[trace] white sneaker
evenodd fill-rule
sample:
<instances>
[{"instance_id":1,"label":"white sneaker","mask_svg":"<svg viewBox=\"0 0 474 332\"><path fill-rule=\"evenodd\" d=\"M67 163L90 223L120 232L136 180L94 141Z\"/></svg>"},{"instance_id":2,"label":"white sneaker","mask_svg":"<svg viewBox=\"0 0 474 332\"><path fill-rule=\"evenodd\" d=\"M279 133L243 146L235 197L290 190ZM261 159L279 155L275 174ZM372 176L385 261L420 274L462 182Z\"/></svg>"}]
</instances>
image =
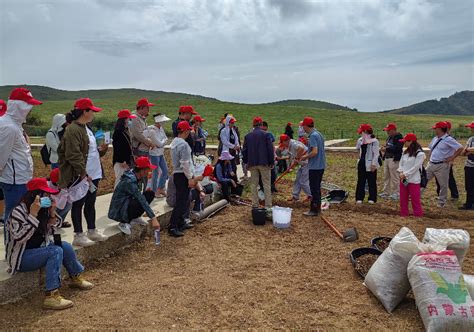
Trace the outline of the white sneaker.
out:
<instances>
[{"instance_id":1,"label":"white sneaker","mask_svg":"<svg viewBox=\"0 0 474 332\"><path fill-rule=\"evenodd\" d=\"M376 203L372 200L370 200L369 199L368 204L374 204Z\"/></svg>"},{"instance_id":2,"label":"white sneaker","mask_svg":"<svg viewBox=\"0 0 474 332\"><path fill-rule=\"evenodd\" d=\"M118 227L123 233L127 235L131 235L131 227L129 223L120 223L119 222Z\"/></svg>"},{"instance_id":3,"label":"white sneaker","mask_svg":"<svg viewBox=\"0 0 474 332\"><path fill-rule=\"evenodd\" d=\"M87 237L85 233L75 233L74 235L74 239L72 243L73 246L83 247L87 247L91 246L95 244L95 242L91 240Z\"/></svg>"},{"instance_id":4,"label":"white sneaker","mask_svg":"<svg viewBox=\"0 0 474 332\"><path fill-rule=\"evenodd\" d=\"M87 235L89 239L93 241L97 241L101 242L102 241L106 241L108 238L108 236L103 235L100 231L96 229L91 229L93 230L88 230L88 231Z\"/></svg>"},{"instance_id":5,"label":"white sneaker","mask_svg":"<svg viewBox=\"0 0 474 332\"><path fill-rule=\"evenodd\" d=\"M361 200L357 200L356 203L357 204L362 204L362 201Z\"/></svg>"},{"instance_id":6,"label":"white sneaker","mask_svg":"<svg viewBox=\"0 0 474 332\"><path fill-rule=\"evenodd\" d=\"M135 225L135 224L140 225L147 226L148 224L149 223L141 218L137 218L132 220L131 220L130 224Z\"/></svg>"},{"instance_id":7,"label":"white sneaker","mask_svg":"<svg viewBox=\"0 0 474 332\"><path fill-rule=\"evenodd\" d=\"M186 219L184 219L185 224L192 224L192 220L188 218Z\"/></svg>"}]
</instances>

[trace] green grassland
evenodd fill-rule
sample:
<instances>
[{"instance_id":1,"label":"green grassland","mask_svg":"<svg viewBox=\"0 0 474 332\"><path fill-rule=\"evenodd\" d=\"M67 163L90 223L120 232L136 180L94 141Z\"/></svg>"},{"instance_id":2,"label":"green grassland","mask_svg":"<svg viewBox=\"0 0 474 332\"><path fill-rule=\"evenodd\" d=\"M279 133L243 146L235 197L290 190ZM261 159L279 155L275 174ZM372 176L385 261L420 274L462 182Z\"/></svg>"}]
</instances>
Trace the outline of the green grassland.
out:
<instances>
[{"instance_id":1,"label":"green grassland","mask_svg":"<svg viewBox=\"0 0 474 332\"><path fill-rule=\"evenodd\" d=\"M473 121L473 117L466 116L422 115L404 115L385 113L370 113L356 112L343 107L336 109L334 104L328 104L331 109L313 107L322 104L294 101L287 101L268 104L259 104L255 105L225 102L210 98L185 94L129 89L105 90L92 90L76 92L64 91L38 86L36 90L31 89L35 97L44 101L43 105L34 108L25 128L31 136L43 136L50 126L51 120L54 114L67 112L72 109L74 99L80 97L91 97L96 105L103 108L102 112L97 114L93 127L112 131L118 110L126 108L134 110L137 99L145 97L157 105L151 108L153 113L158 112L164 113L173 120L177 117L177 111L180 105L193 105L199 114L206 119L204 127L210 134L211 138L215 138L217 134L217 125L224 113L231 113L236 117L238 126L243 134L250 130L253 117L260 116L269 123L270 129L275 135L282 133L287 122L296 124L306 116L310 116L314 118L318 129L325 135L326 139L343 138L353 138L357 136L356 129L360 123L371 123L376 130L376 134L381 137L385 137L382 129L389 122L396 122L402 132L416 132L423 140L432 136L430 128L436 121L449 120L453 123L453 134L460 138L469 136L469 131L463 126L467 123ZM0 87L0 98L5 98L8 94L9 87ZM171 132L171 121L164 126L167 131Z\"/></svg>"}]
</instances>

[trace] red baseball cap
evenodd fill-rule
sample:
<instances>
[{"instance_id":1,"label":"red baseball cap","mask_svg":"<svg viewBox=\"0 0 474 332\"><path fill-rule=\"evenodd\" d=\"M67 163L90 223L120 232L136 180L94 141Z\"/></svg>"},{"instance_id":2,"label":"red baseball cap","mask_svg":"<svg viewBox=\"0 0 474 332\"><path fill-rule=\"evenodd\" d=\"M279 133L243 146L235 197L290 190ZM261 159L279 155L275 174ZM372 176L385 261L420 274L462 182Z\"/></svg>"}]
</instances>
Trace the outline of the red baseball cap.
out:
<instances>
[{"instance_id":1,"label":"red baseball cap","mask_svg":"<svg viewBox=\"0 0 474 332\"><path fill-rule=\"evenodd\" d=\"M118 118L121 119L132 119L136 118L136 115L132 114L129 109L123 109L118 112Z\"/></svg>"},{"instance_id":2,"label":"red baseball cap","mask_svg":"<svg viewBox=\"0 0 474 332\"><path fill-rule=\"evenodd\" d=\"M213 174L213 170L214 170L212 166L213 165L206 165L203 172L202 176L206 177L207 176L211 176Z\"/></svg>"},{"instance_id":3,"label":"red baseball cap","mask_svg":"<svg viewBox=\"0 0 474 332\"><path fill-rule=\"evenodd\" d=\"M2 116L6 113L7 109L7 105L4 100L1 100L0 98L0 116Z\"/></svg>"},{"instance_id":4,"label":"red baseball cap","mask_svg":"<svg viewBox=\"0 0 474 332\"><path fill-rule=\"evenodd\" d=\"M49 178L51 182L55 184L59 182L60 175L60 171L59 168L54 168L50 173Z\"/></svg>"},{"instance_id":5,"label":"red baseball cap","mask_svg":"<svg viewBox=\"0 0 474 332\"><path fill-rule=\"evenodd\" d=\"M314 126L314 121L312 117L305 117L302 122L302 126Z\"/></svg>"},{"instance_id":6,"label":"red baseball cap","mask_svg":"<svg viewBox=\"0 0 474 332\"><path fill-rule=\"evenodd\" d=\"M231 118L229 121L230 124L232 124L236 122L236 119L235 118Z\"/></svg>"},{"instance_id":7,"label":"red baseball cap","mask_svg":"<svg viewBox=\"0 0 474 332\"><path fill-rule=\"evenodd\" d=\"M465 127L472 128L474 128L474 121L469 124L466 124Z\"/></svg>"},{"instance_id":8,"label":"red baseball cap","mask_svg":"<svg viewBox=\"0 0 474 332\"><path fill-rule=\"evenodd\" d=\"M404 142L409 141L414 142L412 141L417 141L417 137L416 135L412 133L410 133L406 134L403 138L404 139L400 139L399 142Z\"/></svg>"},{"instance_id":9,"label":"red baseball cap","mask_svg":"<svg viewBox=\"0 0 474 332\"><path fill-rule=\"evenodd\" d=\"M28 182L27 185L27 189L28 191L41 190L41 191L53 194L57 194L60 192L57 190L53 189L48 186L47 179L45 178L34 178Z\"/></svg>"},{"instance_id":10,"label":"red baseball cap","mask_svg":"<svg viewBox=\"0 0 474 332\"><path fill-rule=\"evenodd\" d=\"M442 121L441 122L437 122L432 128L433 129L442 128L446 128L446 129L448 128L448 124L446 122Z\"/></svg>"},{"instance_id":11,"label":"red baseball cap","mask_svg":"<svg viewBox=\"0 0 474 332\"><path fill-rule=\"evenodd\" d=\"M136 106L137 108L146 106L151 107L151 106L155 106L155 104L149 102L148 99L144 98L143 98L138 101Z\"/></svg>"},{"instance_id":12,"label":"red baseball cap","mask_svg":"<svg viewBox=\"0 0 474 332\"><path fill-rule=\"evenodd\" d=\"M149 168L153 170L157 168L158 167L152 164L151 163L148 157L142 156L144 157L138 157L135 161L135 163L136 167L142 169Z\"/></svg>"},{"instance_id":13,"label":"red baseball cap","mask_svg":"<svg viewBox=\"0 0 474 332\"><path fill-rule=\"evenodd\" d=\"M392 123L389 123L383 130L385 131L396 130L397 128L396 124Z\"/></svg>"},{"instance_id":14,"label":"red baseball cap","mask_svg":"<svg viewBox=\"0 0 474 332\"><path fill-rule=\"evenodd\" d=\"M28 89L20 87L21 88L15 88L11 93L9 99L12 100L20 100L25 102L31 105L40 105L43 103L42 102L36 99L34 99L31 93Z\"/></svg>"},{"instance_id":15,"label":"red baseball cap","mask_svg":"<svg viewBox=\"0 0 474 332\"><path fill-rule=\"evenodd\" d=\"M285 134L281 134L280 137L280 143L282 143L282 142L290 140L290 137L289 136Z\"/></svg>"},{"instance_id":16,"label":"red baseball cap","mask_svg":"<svg viewBox=\"0 0 474 332\"><path fill-rule=\"evenodd\" d=\"M263 121L264 120L260 117L258 116L253 119L253 124L254 126L258 124L261 124Z\"/></svg>"},{"instance_id":17,"label":"red baseball cap","mask_svg":"<svg viewBox=\"0 0 474 332\"><path fill-rule=\"evenodd\" d=\"M292 124L293 123L289 122L288 121L287 126L292 126Z\"/></svg>"},{"instance_id":18,"label":"red baseball cap","mask_svg":"<svg viewBox=\"0 0 474 332\"><path fill-rule=\"evenodd\" d=\"M183 131L192 130L192 128L188 122L186 121L180 121L177 126L177 128L179 131Z\"/></svg>"},{"instance_id":19,"label":"red baseball cap","mask_svg":"<svg viewBox=\"0 0 474 332\"><path fill-rule=\"evenodd\" d=\"M299 138L299 141L306 145L308 142L307 138L303 136Z\"/></svg>"},{"instance_id":20,"label":"red baseball cap","mask_svg":"<svg viewBox=\"0 0 474 332\"><path fill-rule=\"evenodd\" d=\"M103 109L93 105L92 100L89 98L83 98L79 99L75 102L74 107L77 109L83 110L87 110L89 109L95 112L99 112Z\"/></svg>"},{"instance_id":21,"label":"red baseball cap","mask_svg":"<svg viewBox=\"0 0 474 332\"><path fill-rule=\"evenodd\" d=\"M359 134L365 131L372 130L372 126L369 124L361 124L358 129L357 131Z\"/></svg>"},{"instance_id":22,"label":"red baseball cap","mask_svg":"<svg viewBox=\"0 0 474 332\"><path fill-rule=\"evenodd\" d=\"M189 105L184 105L179 107L179 113L191 113L193 115L197 115L198 113L194 110L193 106Z\"/></svg>"},{"instance_id":23,"label":"red baseball cap","mask_svg":"<svg viewBox=\"0 0 474 332\"><path fill-rule=\"evenodd\" d=\"M206 120L200 116L198 115L196 115L193 119L193 121L205 122Z\"/></svg>"}]
</instances>

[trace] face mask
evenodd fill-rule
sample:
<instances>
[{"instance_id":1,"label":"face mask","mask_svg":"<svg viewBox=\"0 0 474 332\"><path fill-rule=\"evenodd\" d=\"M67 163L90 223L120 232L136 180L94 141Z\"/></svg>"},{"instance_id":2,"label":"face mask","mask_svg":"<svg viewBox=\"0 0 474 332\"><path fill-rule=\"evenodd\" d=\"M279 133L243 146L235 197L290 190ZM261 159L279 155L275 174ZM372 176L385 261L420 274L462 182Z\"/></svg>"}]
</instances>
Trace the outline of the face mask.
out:
<instances>
[{"instance_id":1,"label":"face mask","mask_svg":"<svg viewBox=\"0 0 474 332\"><path fill-rule=\"evenodd\" d=\"M48 197L41 197L40 202L40 207L43 208L50 208L52 204L51 199Z\"/></svg>"}]
</instances>

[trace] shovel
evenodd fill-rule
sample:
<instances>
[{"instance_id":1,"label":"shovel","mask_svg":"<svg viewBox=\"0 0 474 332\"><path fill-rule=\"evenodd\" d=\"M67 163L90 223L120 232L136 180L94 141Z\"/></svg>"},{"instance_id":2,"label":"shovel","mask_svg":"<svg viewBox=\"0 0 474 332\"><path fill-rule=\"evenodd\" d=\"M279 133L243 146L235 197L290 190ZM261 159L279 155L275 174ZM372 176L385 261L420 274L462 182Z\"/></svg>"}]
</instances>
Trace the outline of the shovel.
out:
<instances>
[{"instance_id":1,"label":"shovel","mask_svg":"<svg viewBox=\"0 0 474 332\"><path fill-rule=\"evenodd\" d=\"M357 240L358 240L358 233L356 229L357 228L349 228L344 231L344 233L341 233L336 227L327 217L323 216L321 216L321 218L326 225L342 240L345 242L353 242Z\"/></svg>"},{"instance_id":2,"label":"shovel","mask_svg":"<svg viewBox=\"0 0 474 332\"><path fill-rule=\"evenodd\" d=\"M275 180L275 184L277 184L283 177L289 173L299 164L296 163L294 163L284 172Z\"/></svg>"}]
</instances>

